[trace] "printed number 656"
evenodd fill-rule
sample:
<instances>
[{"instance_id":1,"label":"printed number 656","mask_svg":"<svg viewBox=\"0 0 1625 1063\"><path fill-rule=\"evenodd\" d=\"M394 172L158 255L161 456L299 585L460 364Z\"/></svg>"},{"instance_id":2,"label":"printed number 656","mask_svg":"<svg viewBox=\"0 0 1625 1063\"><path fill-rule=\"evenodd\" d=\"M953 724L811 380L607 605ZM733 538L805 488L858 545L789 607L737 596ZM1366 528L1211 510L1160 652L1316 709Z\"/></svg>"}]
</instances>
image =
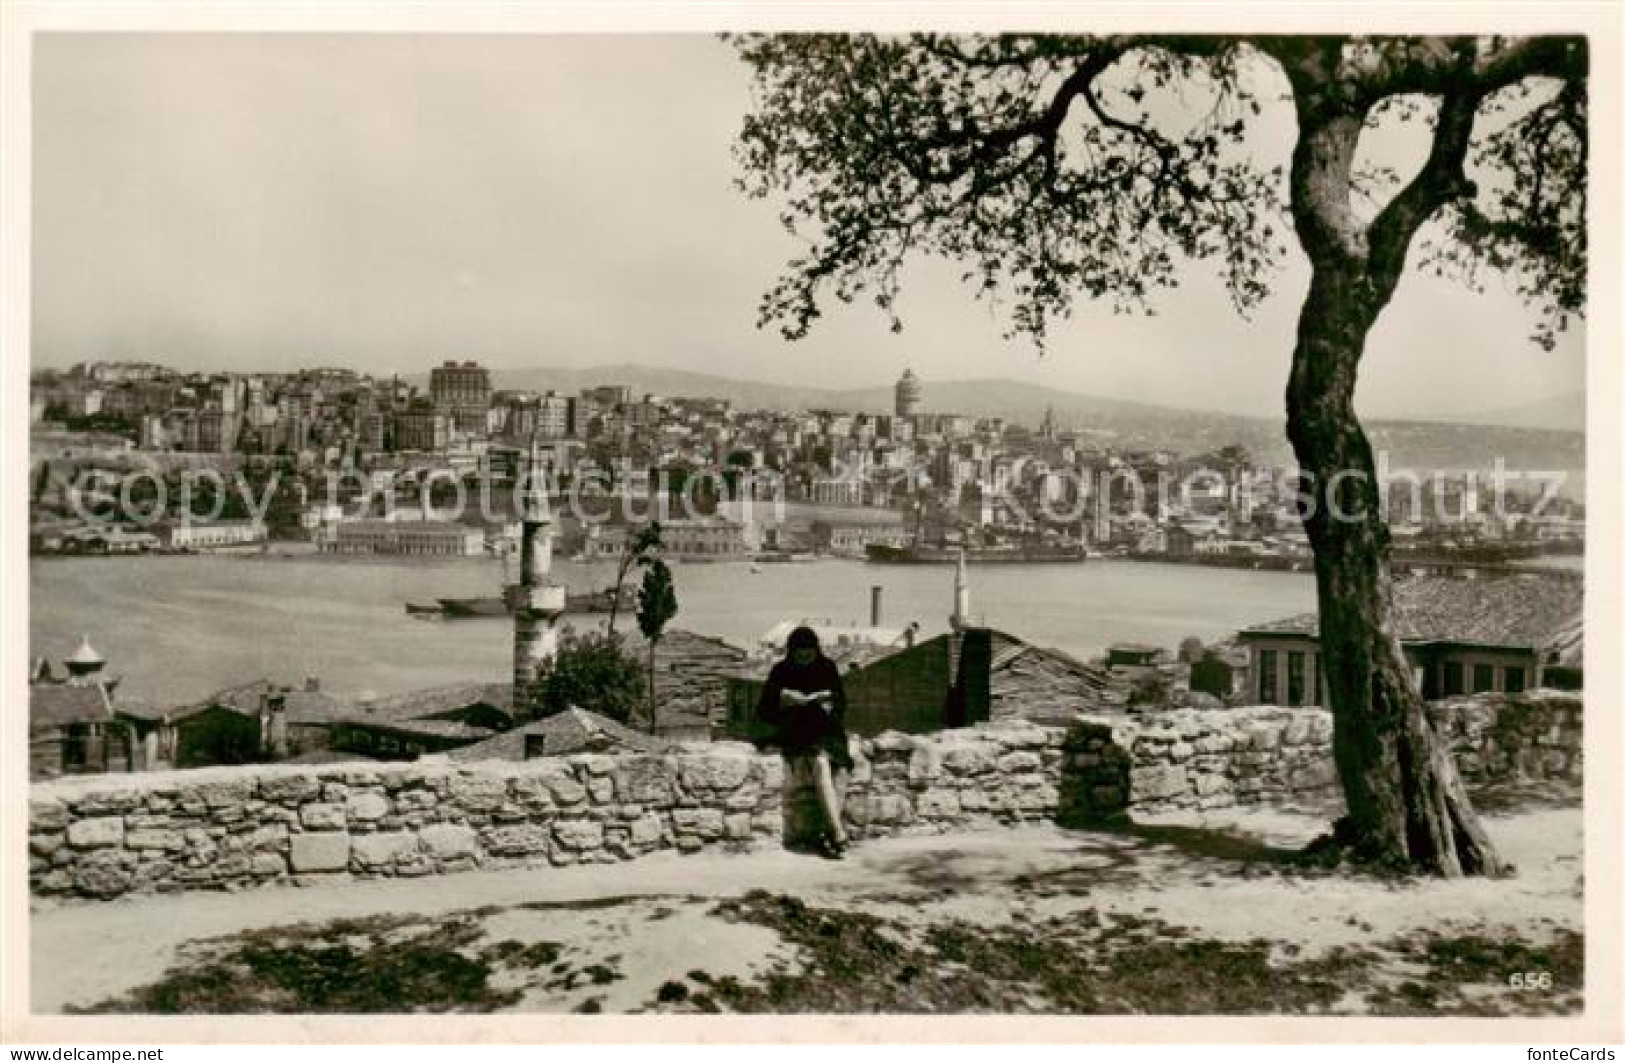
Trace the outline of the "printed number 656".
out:
<instances>
[{"instance_id":1,"label":"printed number 656","mask_svg":"<svg viewBox=\"0 0 1625 1063\"><path fill-rule=\"evenodd\" d=\"M1509 975L1509 986L1513 989L1531 989L1550 990L1553 985L1553 977L1549 972L1542 971L1538 972L1516 972Z\"/></svg>"}]
</instances>

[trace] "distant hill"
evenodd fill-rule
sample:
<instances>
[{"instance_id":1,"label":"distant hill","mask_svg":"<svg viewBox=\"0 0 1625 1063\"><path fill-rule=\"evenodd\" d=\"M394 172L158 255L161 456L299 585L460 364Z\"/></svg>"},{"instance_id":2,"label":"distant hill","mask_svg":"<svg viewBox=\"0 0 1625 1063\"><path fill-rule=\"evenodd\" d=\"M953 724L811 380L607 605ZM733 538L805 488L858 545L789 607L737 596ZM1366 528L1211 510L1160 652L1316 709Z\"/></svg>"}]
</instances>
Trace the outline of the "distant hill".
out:
<instances>
[{"instance_id":1,"label":"distant hill","mask_svg":"<svg viewBox=\"0 0 1625 1063\"><path fill-rule=\"evenodd\" d=\"M1498 426L1584 432L1586 425L1586 398L1583 390L1515 406L1450 420Z\"/></svg>"},{"instance_id":2,"label":"distant hill","mask_svg":"<svg viewBox=\"0 0 1625 1063\"><path fill-rule=\"evenodd\" d=\"M1060 426L1086 432L1106 444L1133 449L1162 448L1193 455L1231 444L1243 445L1260 461L1278 465L1292 460L1281 419L1168 407L1105 398L1004 379L925 382L926 409L982 417L999 416L1034 428L1051 407ZM1511 470L1584 469L1584 434L1538 423L1544 419L1560 420L1566 403L1583 413L1583 396L1577 395L1474 419L1493 423L1399 420L1372 420L1367 423L1375 449L1388 452L1389 467L1422 470L1489 469L1499 456ZM888 413L892 407L892 388L832 389L741 380L686 370L625 364L584 368L541 368L493 372L497 388L573 393L600 383L628 385L637 395L725 398L741 409L832 409Z\"/></svg>"}]
</instances>

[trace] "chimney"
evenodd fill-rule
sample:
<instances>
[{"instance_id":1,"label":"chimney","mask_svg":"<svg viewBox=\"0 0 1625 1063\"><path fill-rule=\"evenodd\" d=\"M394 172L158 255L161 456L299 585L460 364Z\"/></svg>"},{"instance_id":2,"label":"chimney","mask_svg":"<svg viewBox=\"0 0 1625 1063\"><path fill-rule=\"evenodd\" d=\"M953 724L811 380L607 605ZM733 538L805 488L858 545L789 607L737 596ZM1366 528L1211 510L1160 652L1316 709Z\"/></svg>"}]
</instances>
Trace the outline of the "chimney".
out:
<instances>
[{"instance_id":1,"label":"chimney","mask_svg":"<svg viewBox=\"0 0 1625 1063\"><path fill-rule=\"evenodd\" d=\"M880 627L882 620L882 609L883 587L879 585L872 585L870 589L870 623L871 627Z\"/></svg>"},{"instance_id":2,"label":"chimney","mask_svg":"<svg viewBox=\"0 0 1625 1063\"><path fill-rule=\"evenodd\" d=\"M305 678L304 685L305 692L310 693L315 693L320 692L321 686L319 678L311 676Z\"/></svg>"}]
</instances>

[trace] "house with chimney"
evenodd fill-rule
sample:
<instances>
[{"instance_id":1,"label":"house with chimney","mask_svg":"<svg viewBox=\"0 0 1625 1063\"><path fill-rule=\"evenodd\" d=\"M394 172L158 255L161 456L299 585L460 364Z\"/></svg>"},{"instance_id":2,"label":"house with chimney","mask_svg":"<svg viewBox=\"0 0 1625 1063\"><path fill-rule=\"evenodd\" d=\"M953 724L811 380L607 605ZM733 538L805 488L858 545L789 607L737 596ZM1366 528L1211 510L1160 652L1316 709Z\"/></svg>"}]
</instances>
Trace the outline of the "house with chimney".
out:
<instances>
[{"instance_id":1,"label":"house with chimney","mask_svg":"<svg viewBox=\"0 0 1625 1063\"><path fill-rule=\"evenodd\" d=\"M892 631L890 641L876 640L853 653L853 646L819 636L827 654L842 670L847 702L845 724L850 735L871 736L890 730L920 734L1003 719L1066 722L1078 713L1123 711L1124 690L1104 669L1078 660L1059 650L1038 646L1010 633L972 622L967 568L962 557L956 570L949 632L922 640L915 635L917 625ZM774 658L763 658L735 678L729 688L728 735L750 741L762 737L755 710ZM877 603L872 616L878 630L879 611Z\"/></svg>"},{"instance_id":2,"label":"house with chimney","mask_svg":"<svg viewBox=\"0 0 1625 1063\"><path fill-rule=\"evenodd\" d=\"M301 759L303 754L328 750L330 722L350 710L344 702L322 691L318 679L308 678L298 687L262 678L220 690L193 703L167 707L140 705L121 706L118 715L130 727L135 738L135 770L161 770Z\"/></svg>"}]
</instances>

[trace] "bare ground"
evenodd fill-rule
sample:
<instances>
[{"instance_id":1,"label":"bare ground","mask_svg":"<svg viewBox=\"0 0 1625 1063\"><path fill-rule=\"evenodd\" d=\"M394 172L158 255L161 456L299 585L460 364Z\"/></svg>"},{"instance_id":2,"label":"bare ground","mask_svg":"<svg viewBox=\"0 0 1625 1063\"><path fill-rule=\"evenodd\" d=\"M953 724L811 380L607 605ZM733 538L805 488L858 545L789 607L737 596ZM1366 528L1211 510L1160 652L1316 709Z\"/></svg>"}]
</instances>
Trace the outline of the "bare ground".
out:
<instances>
[{"instance_id":1,"label":"bare ground","mask_svg":"<svg viewBox=\"0 0 1625 1063\"><path fill-rule=\"evenodd\" d=\"M1518 795L1487 817L1488 830L1519 871L1509 880L1409 880L1303 867L1289 853L1326 829L1323 815L1258 810L1197 819L1176 816L1111 832L1068 831L1051 826L903 837L862 843L840 864L769 848L746 853L662 854L623 864L155 897L100 904L37 905L32 917L33 1011L174 1012L572 1011L1001 1012L1212 1014L1534 1015L1578 1013L1581 1003L1582 943L1581 812L1571 801Z\"/></svg>"}]
</instances>

